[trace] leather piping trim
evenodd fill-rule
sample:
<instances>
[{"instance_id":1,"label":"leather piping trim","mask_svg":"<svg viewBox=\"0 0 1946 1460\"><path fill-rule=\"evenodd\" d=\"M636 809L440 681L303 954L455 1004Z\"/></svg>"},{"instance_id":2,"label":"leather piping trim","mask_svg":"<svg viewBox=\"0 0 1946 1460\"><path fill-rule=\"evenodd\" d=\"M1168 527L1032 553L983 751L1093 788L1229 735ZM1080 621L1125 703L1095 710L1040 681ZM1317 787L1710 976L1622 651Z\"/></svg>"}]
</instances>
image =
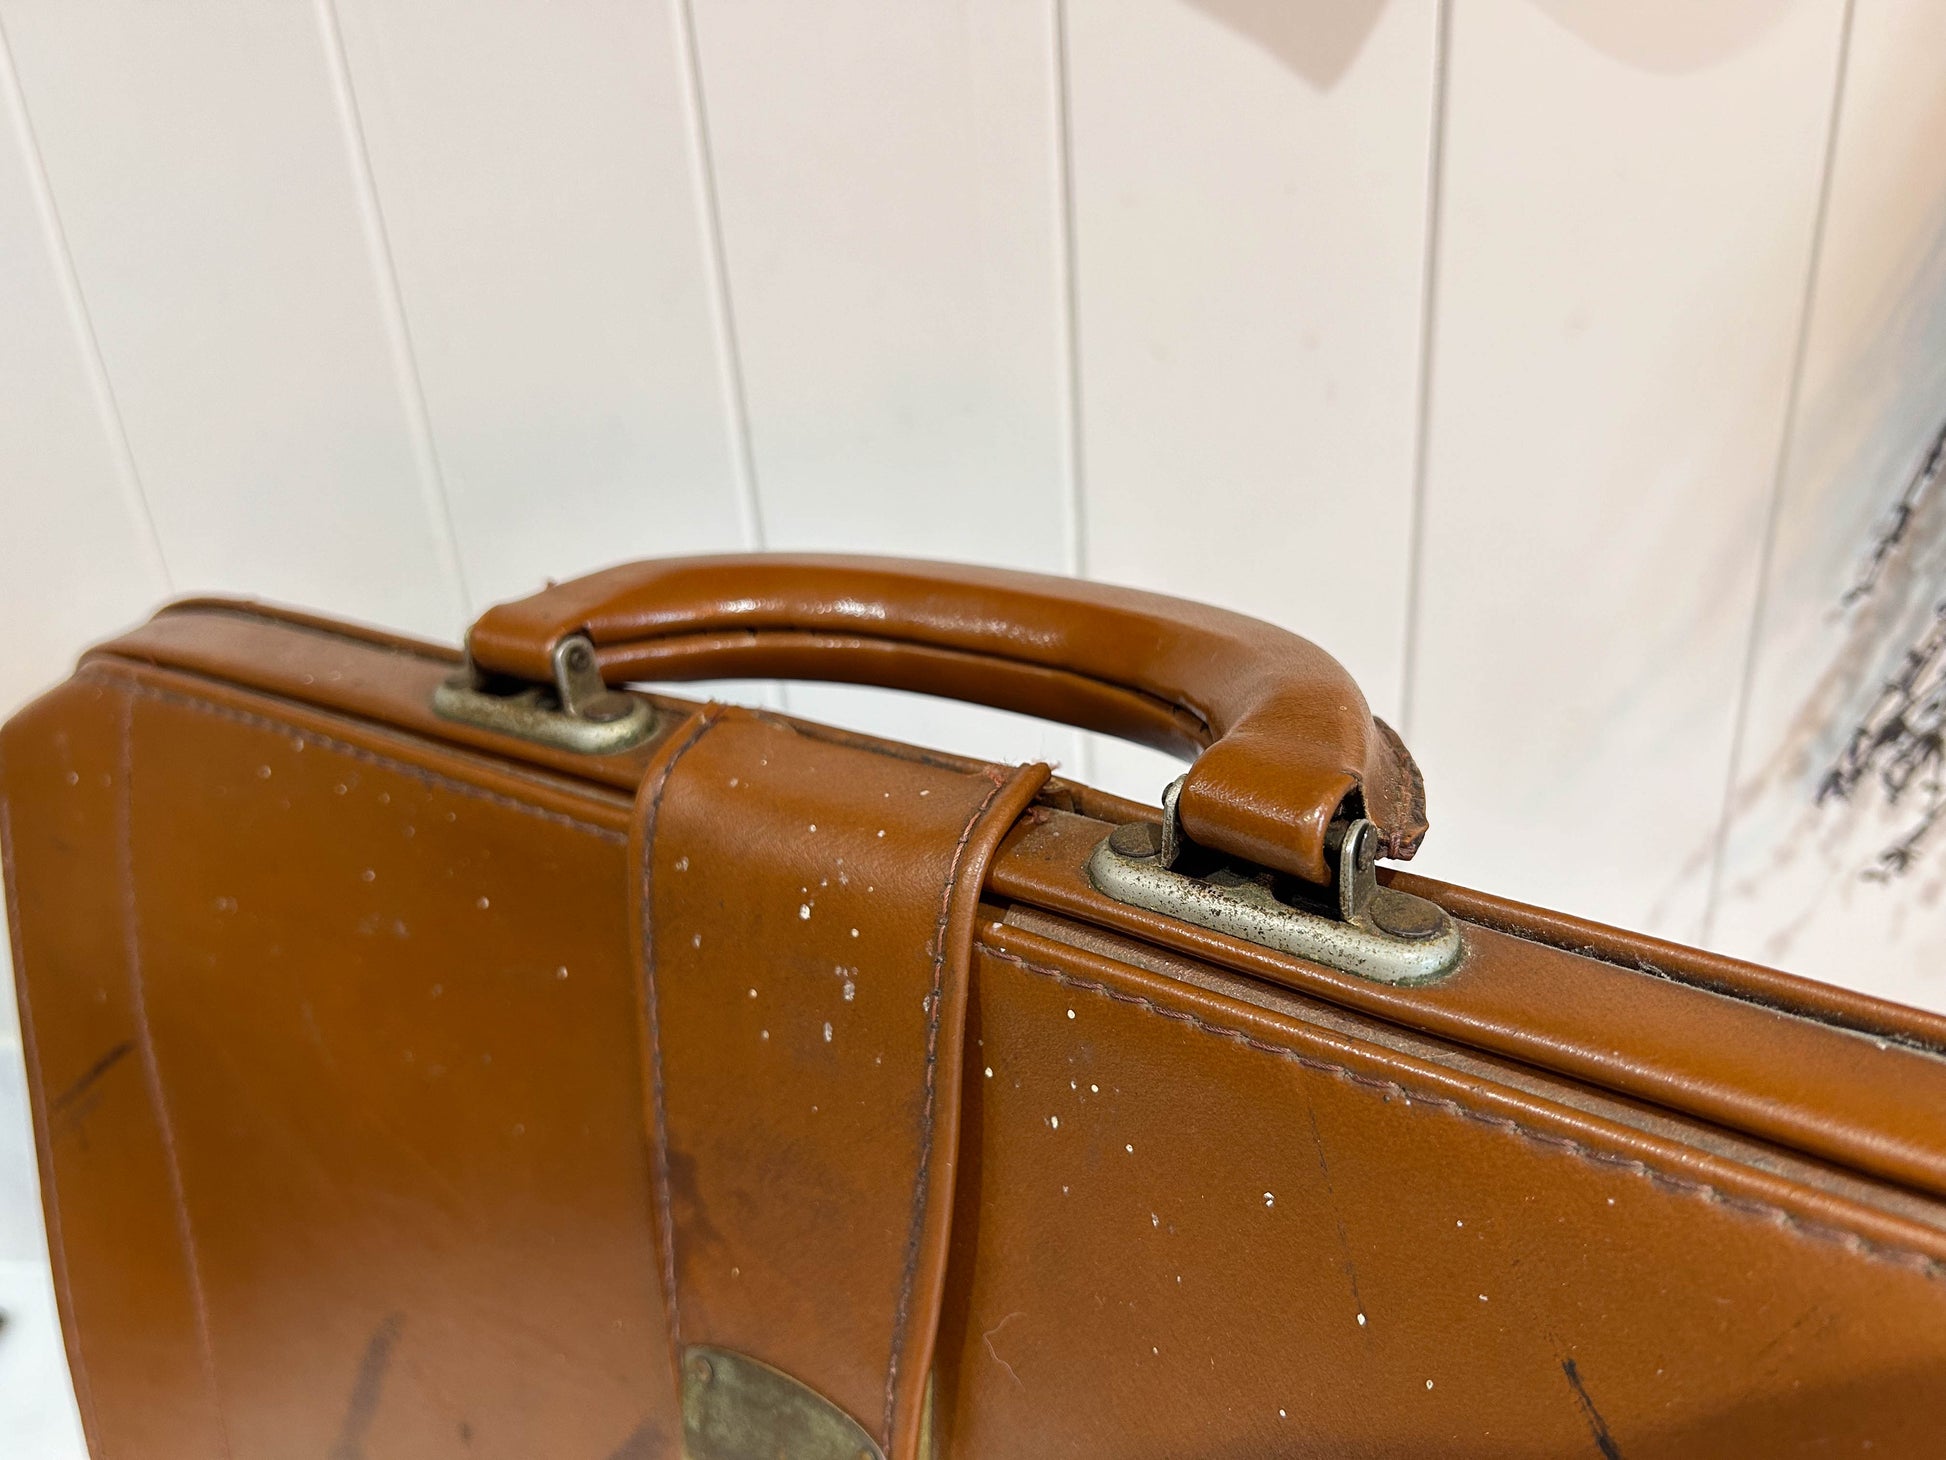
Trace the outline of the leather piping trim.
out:
<instances>
[{"instance_id":1,"label":"leather piping trim","mask_svg":"<svg viewBox=\"0 0 1946 1460\"><path fill-rule=\"evenodd\" d=\"M652 904L653 848L662 797L676 765L723 716L726 707L711 703L658 749L654 764L644 777L637 799L643 810L633 820L635 831L629 843L635 946L638 964L640 1037L646 1055L648 1127L656 1209L652 1214L653 1228L657 1235L675 1393L682 1393L680 1308L677 1283L664 1082L656 988L654 943L648 911Z\"/></svg>"},{"instance_id":2,"label":"leather piping trim","mask_svg":"<svg viewBox=\"0 0 1946 1460\"><path fill-rule=\"evenodd\" d=\"M1737 1195L1711 1184L1663 1170L1641 1158L1610 1151L1467 1104L1451 1097L1415 1090L1396 1081L1376 1078L1345 1065L1262 1039L1248 1030L1212 1022L1190 1011L1166 1008L1148 997L1046 965L983 941L979 950L984 956L1074 989L1096 994L1231 1042L1381 1095L1397 1095L1410 1104L1429 1106L1471 1122L1514 1134L1529 1142L1599 1166L1621 1170L1676 1194L1693 1196L1803 1236L1837 1243L1848 1251L1903 1267L1931 1280L1946 1278L1946 1260L1916 1249L1903 1247L1833 1224L1809 1219L1784 1207L1758 1199Z\"/></svg>"},{"instance_id":3,"label":"leather piping trim","mask_svg":"<svg viewBox=\"0 0 1946 1460\"><path fill-rule=\"evenodd\" d=\"M133 716L139 698L164 698L147 694L141 685L124 685L117 733L118 781L113 799L117 880L124 968L135 1026L137 1053L147 1095L163 1149L177 1238L191 1301L203 1380L214 1428L224 1456L233 1454L213 1349L209 1307L183 1181L178 1148L148 1016L143 970L140 923L133 866Z\"/></svg>"},{"instance_id":4,"label":"leather piping trim","mask_svg":"<svg viewBox=\"0 0 1946 1460\"><path fill-rule=\"evenodd\" d=\"M885 1386L884 1437L894 1459L918 1455L925 1377L931 1367L943 1289L956 1171L964 1036L975 925L987 870L1002 838L1039 792L1052 768L1037 762L1008 772L989 767L993 786L963 826L945 879L933 941L921 1138L903 1270ZM899 1378L911 1321L912 1300L926 1246L928 1210L942 1213L929 1271L924 1274L929 1318L921 1335L902 1407ZM945 1062L952 1087L948 1109L938 1111L943 1022L950 993L952 1028L946 1031ZM936 1140L949 1155L935 1174L932 1156ZM948 967L953 973L953 989L945 988Z\"/></svg>"}]
</instances>

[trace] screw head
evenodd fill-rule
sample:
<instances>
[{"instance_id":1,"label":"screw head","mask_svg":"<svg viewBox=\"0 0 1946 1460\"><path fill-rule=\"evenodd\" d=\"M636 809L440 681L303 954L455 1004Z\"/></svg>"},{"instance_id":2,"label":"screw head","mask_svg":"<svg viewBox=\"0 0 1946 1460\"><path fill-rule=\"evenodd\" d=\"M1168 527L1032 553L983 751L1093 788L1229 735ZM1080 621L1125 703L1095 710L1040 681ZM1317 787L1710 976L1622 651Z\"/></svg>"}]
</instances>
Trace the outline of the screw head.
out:
<instances>
[{"instance_id":1,"label":"screw head","mask_svg":"<svg viewBox=\"0 0 1946 1460\"><path fill-rule=\"evenodd\" d=\"M708 1385L713 1379L713 1368L707 1358L699 1354L692 1354L687 1360L685 1366L689 1379L699 1385Z\"/></svg>"},{"instance_id":2,"label":"screw head","mask_svg":"<svg viewBox=\"0 0 1946 1460\"><path fill-rule=\"evenodd\" d=\"M1118 855L1137 860L1154 858L1160 854L1162 839L1161 828L1146 821L1126 823L1115 828L1109 839L1110 848Z\"/></svg>"},{"instance_id":3,"label":"screw head","mask_svg":"<svg viewBox=\"0 0 1946 1460\"><path fill-rule=\"evenodd\" d=\"M593 665L592 651L585 642L572 644L567 651L566 660L569 668L576 671L585 671Z\"/></svg>"}]
</instances>

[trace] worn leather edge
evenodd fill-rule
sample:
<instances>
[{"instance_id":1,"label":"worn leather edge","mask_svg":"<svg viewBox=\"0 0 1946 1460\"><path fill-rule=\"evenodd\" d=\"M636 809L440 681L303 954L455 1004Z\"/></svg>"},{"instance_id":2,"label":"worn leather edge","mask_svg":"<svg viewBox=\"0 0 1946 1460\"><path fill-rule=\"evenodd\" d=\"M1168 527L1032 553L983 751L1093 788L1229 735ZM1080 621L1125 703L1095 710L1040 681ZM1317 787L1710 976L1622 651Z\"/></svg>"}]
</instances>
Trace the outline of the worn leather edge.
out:
<instances>
[{"instance_id":1,"label":"worn leather edge","mask_svg":"<svg viewBox=\"0 0 1946 1460\"><path fill-rule=\"evenodd\" d=\"M994 787L964 827L944 886L939 919L935 930L924 1120L928 1132L915 1185L907 1265L887 1380L885 1427L894 1460L921 1460L920 1434L945 1291L960 1137L962 1080L972 952L981 895L999 842L1040 791L1051 769L1035 762L1004 773L994 767Z\"/></svg>"}]
</instances>

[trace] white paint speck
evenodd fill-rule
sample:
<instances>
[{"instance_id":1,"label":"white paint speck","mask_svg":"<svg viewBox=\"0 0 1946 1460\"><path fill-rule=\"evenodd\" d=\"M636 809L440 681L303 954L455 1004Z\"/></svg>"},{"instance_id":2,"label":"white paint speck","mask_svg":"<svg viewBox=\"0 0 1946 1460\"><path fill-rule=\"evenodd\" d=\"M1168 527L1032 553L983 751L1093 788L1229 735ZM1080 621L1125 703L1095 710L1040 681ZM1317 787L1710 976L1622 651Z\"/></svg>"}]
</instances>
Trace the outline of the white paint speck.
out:
<instances>
[{"instance_id":1,"label":"white paint speck","mask_svg":"<svg viewBox=\"0 0 1946 1460\"><path fill-rule=\"evenodd\" d=\"M1159 1228L1159 1215L1152 1212L1151 1216L1152 1228Z\"/></svg>"},{"instance_id":2,"label":"white paint speck","mask_svg":"<svg viewBox=\"0 0 1946 1460\"><path fill-rule=\"evenodd\" d=\"M799 915L801 920L808 920L811 915L811 908L810 904L806 903L800 906Z\"/></svg>"},{"instance_id":3,"label":"white paint speck","mask_svg":"<svg viewBox=\"0 0 1946 1460\"><path fill-rule=\"evenodd\" d=\"M481 896L476 899L476 908L480 910L486 910L490 905L489 897Z\"/></svg>"},{"instance_id":4,"label":"white paint speck","mask_svg":"<svg viewBox=\"0 0 1946 1460\"><path fill-rule=\"evenodd\" d=\"M850 936L856 938L860 936L859 928L855 928L850 929Z\"/></svg>"},{"instance_id":5,"label":"white paint speck","mask_svg":"<svg viewBox=\"0 0 1946 1460\"><path fill-rule=\"evenodd\" d=\"M1456 1220L1456 1228L1463 1228L1464 1224L1463 1220Z\"/></svg>"},{"instance_id":6,"label":"white paint speck","mask_svg":"<svg viewBox=\"0 0 1946 1460\"><path fill-rule=\"evenodd\" d=\"M1362 1311L1356 1314L1356 1321L1359 1327L1367 1326L1367 1317Z\"/></svg>"},{"instance_id":7,"label":"white paint speck","mask_svg":"<svg viewBox=\"0 0 1946 1460\"><path fill-rule=\"evenodd\" d=\"M855 984L853 980L847 978L842 985L842 997L847 1003L855 1000Z\"/></svg>"},{"instance_id":8,"label":"white paint speck","mask_svg":"<svg viewBox=\"0 0 1946 1460\"><path fill-rule=\"evenodd\" d=\"M739 786L739 778L732 776L734 777L729 778L728 785L732 788Z\"/></svg>"},{"instance_id":9,"label":"white paint speck","mask_svg":"<svg viewBox=\"0 0 1946 1460\"><path fill-rule=\"evenodd\" d=\"M1058 1115L1051 1115L1049 1118L1050 1127L1055 1130L1058 1130L1060 1124Z\"/></svg>"},{"instance_id":10,"label":"white paint speck","mask_svg":"<svg viewBox=\"0 0 1946 1460\"><path fill-rule=\"evenodd\" d=\"M1090 1087L1091 1093L1099 1093L1099 1087L1097 1084L1091 1083Z\"/></svg>"},{"instance_id":11,"label":"white paint speck","mask_svg":"<svg viewBox=\"0 0 1946 1460\"><path fill-rule=\"evenodd\" d=\"M1267 1191L1263 1194L1264 1198L1264 1203L1267 1208L1274 1207L1274 1193Z\"/></svg>"},{"instance_id":12,"label":"white paint speck","mask_svg":"<svg viewBox=\"0 0 1946 1460\"><path fill-rule=\"evenodd\" d=\"M1125 1151L1130 1154L1134 1153L1132 1144L1125 1144Z\"/></svg>"},{"instance_id":13,"label":"white paint speck","mask_svg":"<svg viewBox=\"0 0 1946 1460\"><path fill-rule=\"evenodd\" d=\"M1067 1195L1069 1192L1069 1188L1067 1185L1063 1185L1061 1189L1063 1195Z\"/></svg>"},{"instance_id":14,"label":"white paint speck","mask_svg":"<svg viewBox=\"0 0 1946 1460\"><path fill-rule=\"evenodd\" d=\"M818 829L816 823L808 823L808 832L815 833Z\"/></svg>"},{"instance_id":15,"label":"white paint speck","mask_svg":"<svg viewBox=\"0 0 1946 1460\"><path fill-rule=\"evenodd\" d=\"M1434 1381L1429 1378L1426 1382L1426 1389L1430 1391L1434 1388Z\"/></svg>"},{"instance_id":16,"label":"white paint speck","mask_svg":"<svg viewBox=\"0 0 1946 1460\"><path fill-rule=\"evenodd\" d=\"M758 996L758 991L754 986L748 989L748 996L752 999L756 999Z\"/></svg>"},{"instance_id":17,"label":"white paint speck","mask_svg":"<svg viewBox=\"0 0 1946 1460\"><path fill-rule=\"evenodd\" d=\"M700 933L692 934L692 948L700 949L702 939Z\"/></svg>"},{"instance_id":18,"label":"white paint speck","mask_svg":"<svg viewBox=\"0 0 1946 1460\"><path fill-rule=\"evenodd\" d=\"M569 976L569 969L565 966L558 966L555 972L555 977L559 980L566 980Z\"/></svg>"},{"instance_id":19,"label":"white paint speck","mask_svg":"<svg viewBox=\"0 0 1946 1460\"><path fill-rule=\"evenodd\" d=\"M1077 1017L1075 1011L1070 1007L1066 1012L1066 1014L1068 1019L1073 1020Z\"/></svg>"},{"instance_id":20,"label":"white paint speck","mask_svg":"<svg viewBox=\"0 0 1946 1460\"><path fill-rule=\"evenodd\" d=\"M879 829L876 834L877 838L882 839L885 837L886 833L885 829Z\"/></svg>"},{"instance_id":21,"label":"white paint speck","mask_svg":"<svg viewBox=\"0 0 1946 1460\"><path fill-rule=\"evenodd\" d=\"M1488 1296L1489 1295L1483 1294L1478 1295L1480 1301L1484 1303L1489 1301Z\"/></svg>"},{"instance_id":22,"label":"white paint speck","mask_svg":"<svg viewBox=\"0 0 1946 1460\"><path fill-rule=\"evenodd\" d=\"M1159 1346L1152 1346L1152 1355L1159 1356Z\"/></svg>"},{"instance_id":23,"label":"white paint speck","mask_svg":"<svg viewBox=\"0 0 1946 1460\"><path fill-rule=\"evenodd\" d=\"M1607 1198L1607 1205L1611 1206L1611 1207L1615 1205L1615 1199L1612 1197Z\"/></svg>"},{"instance_id":24,"label":"white paint speck","mask_svg":"<svg viewBox=\"0 0 1946 1460\"><path fill-rule=\"evenodd\" d=\"M833 1038L833 1029L830 1022L826 1021L823 1025L823 1038L825 1043L831 1043Z\"/></svg>"},{"instance_id":25,"label":"white paint speck","mask_svg":"<svg viewBox=\"0 0 1946 1460\"><path fill-rule=\"evenodd\" d=\"M684 871L688 870L689 864L689 859L685 856L678 859L675 864L675 870L679 871Z\"/></svg>"},{"instance_id":26,"label":"white paint speck","mask_svg":"<svg viewBox=\"0 0 1946 1460\"><path fill-rule=\"evenodd\" d=\"M919 792L919 796L922 798L929 796L929 789L923 789Z\"/></svg>"},{"instance_id":27,"label":"white paint speck","mask_svg":"<svg viewBox=\"0 0 1946 1460\"><path fill-rule=\"evenodd\" d=\"M770 1037L767 1029L760 1030L760 1040L767 1041Z\"/></svg>"},{"instance_id":28,"label":"white paint speck","mask_svg":"<svg viewBox=\"0 0 1946 1460\"><path fill-rule=\"evenodd\" d=\"M1287 1414L1285 1409L1281 1408L1278 1411L1280 1419L1287 1418Z\"/></svg>"},{"instance_id":29,"label":"white paint speck","mask_svg":"<svg viewBox=\"0 0 1946 1460\"><path fill-rule=\"evenodd\" d=\"M993 1078L994 1074L993 1068L990 1065L984 1068L984 1076L989 1079Z\"/></svg>"}]
</instances>

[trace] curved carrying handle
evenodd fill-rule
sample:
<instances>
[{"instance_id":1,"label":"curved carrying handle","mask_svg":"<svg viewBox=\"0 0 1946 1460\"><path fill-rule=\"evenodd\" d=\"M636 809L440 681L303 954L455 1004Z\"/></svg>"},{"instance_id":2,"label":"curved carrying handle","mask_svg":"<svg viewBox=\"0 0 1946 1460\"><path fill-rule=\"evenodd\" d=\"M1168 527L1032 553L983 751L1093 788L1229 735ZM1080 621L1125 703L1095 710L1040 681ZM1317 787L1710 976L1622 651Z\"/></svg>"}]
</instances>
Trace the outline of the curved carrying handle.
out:
<instances>
[{"instance_id":1,"label":"curved carrying handle","mask_svg":"<svg viewBox=\"0 0 1946 1460\"><path fill-rule=\"evenodd\" d=\"M1196 756L1177 798L1181 829L1193 842L1322 884L1331 882L1325 831L1335 816L1361 810L1381 829L1384 855L1410 858L1425 832L1423 784L1397 734L1372 716L1354 681L1332 657L1302 637L1246 616L1160 595L1043 575L942 563L857 556L740 555L642 561L598 572L486 610L468 634L477 669L532 682L552 678L552 650L565 636L587 634L606 680L773 677L862 683L929 693L1018 711Z\"/></svg>"}]
</instances>

